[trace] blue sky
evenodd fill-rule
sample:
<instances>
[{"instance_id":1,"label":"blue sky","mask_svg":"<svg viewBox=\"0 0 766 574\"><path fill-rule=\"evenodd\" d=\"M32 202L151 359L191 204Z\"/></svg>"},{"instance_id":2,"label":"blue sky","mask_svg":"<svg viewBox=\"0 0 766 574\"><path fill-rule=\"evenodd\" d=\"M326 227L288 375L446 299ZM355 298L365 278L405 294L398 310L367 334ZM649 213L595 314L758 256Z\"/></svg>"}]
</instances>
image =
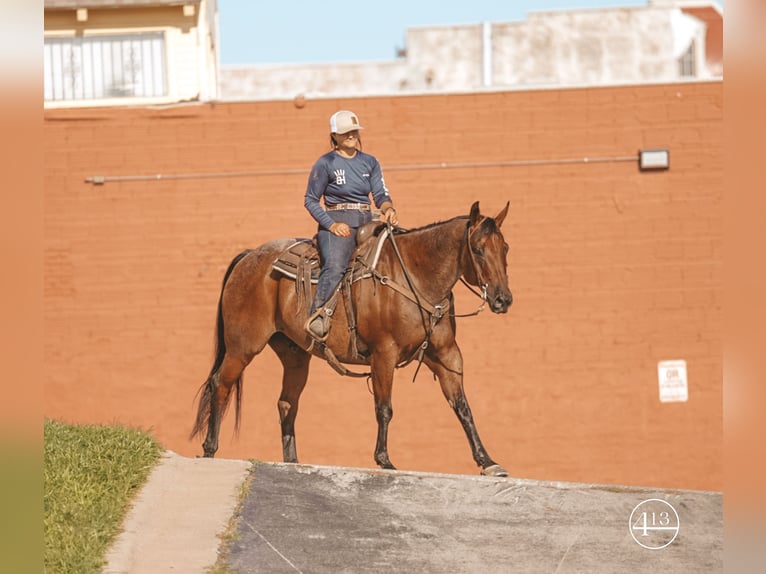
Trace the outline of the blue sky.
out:
<instances>
[{"instance_id":1,"label":"blue sky","mask_svg":"<svg viewBox=\"0 0 766 574\"><path fill-rule=\"evenodd\" d=\"M324 0L218 0L221 65L276 63L339 62L366 60L389 60L395 58L396 49L405 47L405 34L408 27L475 23L483 21L507 22L524 20L529 12L562 9L637 6L648 5L647 0L387 0L379 2Z\"/></svg>"}]
</instances>

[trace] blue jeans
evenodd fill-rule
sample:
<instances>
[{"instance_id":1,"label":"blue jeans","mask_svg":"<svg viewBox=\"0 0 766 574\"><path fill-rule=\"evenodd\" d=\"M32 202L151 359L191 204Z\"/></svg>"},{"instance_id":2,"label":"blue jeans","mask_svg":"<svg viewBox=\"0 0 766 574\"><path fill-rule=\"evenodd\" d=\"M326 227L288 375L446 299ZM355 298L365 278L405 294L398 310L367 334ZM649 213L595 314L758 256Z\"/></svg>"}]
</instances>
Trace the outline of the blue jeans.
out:
<instances>
[{"instance_id":1,"label":"blue jeans","mask_svg":"<svg viewBox=\"0 0 766 574\"><path fill-rule=\"evenodd\" d=\"M343 277L353 255L356 245L356 233L359 226L372 220L371 213L357 210L343 210L327 212L334 221L348 224L352 233L347 238L335 235L325 228L320 227L317 234L317 241L321 268L316 291L310 314L312 314L330 298Z\"/></svg>"}]
</instances>

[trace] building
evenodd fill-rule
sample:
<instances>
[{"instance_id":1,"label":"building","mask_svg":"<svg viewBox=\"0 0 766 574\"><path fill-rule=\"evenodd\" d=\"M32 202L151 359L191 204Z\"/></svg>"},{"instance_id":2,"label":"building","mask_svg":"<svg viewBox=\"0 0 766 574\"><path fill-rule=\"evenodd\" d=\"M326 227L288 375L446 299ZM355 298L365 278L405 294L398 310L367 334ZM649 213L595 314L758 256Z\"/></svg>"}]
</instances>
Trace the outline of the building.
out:
<instances>
[{"instance_id":1,"label":"building","mask_svg":"<svg viewBox=\"0 0 766 574\"><path fill-rule=\"evenodd\" d=\"M290 99L301 94L308 97L383 95L471 91L493 89L535 89L551 87L613 85L711 79L723 76L723 13L718 4L710 0L649 0L648 6L536 12L521 22L487 22L450 26L410 28L407 32L406 48L399 51L399 57L389 61L230 66L219 69L217 0L45 0L44 99L46 107L165 104L188 101Z\"/></svg>"},{"instance_id":2,"label":"building","mask_svg":"<svg viewBox=\"0 0 766 574\"><path fill-rule=\"evenodd\" d=\"M45 0L44 37L44 101L46 107L135 105L214 100L218 98L218 47L217 0Z\"/></svg>"},{"instance_id":3,"label":"building","mask_svg":"<svg viewBox=\"0 0 766 574\"><path fill-rule=\"evenodd\" d=\"M310 97L452 92L484 90L632 84L701 80L720 77L723 73L722 59L723 13L717 3L706 0L651 0L647 6L534 12L523 22L488 22L450 26L412 28L407 30L406 47L395 60L385 61L316 64L225 66L221 69L221 99L228 100L292 98L300 94Z\"/></svg>"}]
</instances>

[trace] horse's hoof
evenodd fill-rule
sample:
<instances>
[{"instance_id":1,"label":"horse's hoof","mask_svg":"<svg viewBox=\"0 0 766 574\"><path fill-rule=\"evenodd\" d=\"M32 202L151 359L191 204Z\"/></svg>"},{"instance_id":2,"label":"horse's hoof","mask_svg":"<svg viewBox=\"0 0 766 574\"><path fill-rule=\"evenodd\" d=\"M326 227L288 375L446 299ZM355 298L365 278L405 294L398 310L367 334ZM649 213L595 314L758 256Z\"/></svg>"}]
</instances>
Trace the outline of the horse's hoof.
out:
<instances>
[{"instance_id":1,"label":"horse's hoof","mask_svg":"<svg viewBox=\"0 0 766 574\"><path fill-rule=\"evenodd\" d=\"M494 464L489 466L482 469L481 474L485 476L504 477L508 477L508 472L504 468L497 464Z\"/></svg>"}]
</instances>

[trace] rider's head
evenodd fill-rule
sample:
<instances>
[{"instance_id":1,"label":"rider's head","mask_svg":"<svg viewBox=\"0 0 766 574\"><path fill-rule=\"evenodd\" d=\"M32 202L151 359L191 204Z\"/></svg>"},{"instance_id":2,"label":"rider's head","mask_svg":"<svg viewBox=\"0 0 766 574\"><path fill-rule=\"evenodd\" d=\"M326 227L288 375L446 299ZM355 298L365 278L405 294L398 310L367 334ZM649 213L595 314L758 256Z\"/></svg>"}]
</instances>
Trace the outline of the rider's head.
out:
<instances>
[{"instance_id":1,"label":"rider's head","mask_svg":"<svg viewBox=\"0 0 766 574\"><path fill-rule=\"evenodd\" d=\"M333 149L337 149L340 147L345 147L361 149L361 139L359 133L360 130L365 129L361 125L357 116L353 112L346 110L341 110L333 114L330 118L330 139Z\"/></svg>"}]
</instances>

